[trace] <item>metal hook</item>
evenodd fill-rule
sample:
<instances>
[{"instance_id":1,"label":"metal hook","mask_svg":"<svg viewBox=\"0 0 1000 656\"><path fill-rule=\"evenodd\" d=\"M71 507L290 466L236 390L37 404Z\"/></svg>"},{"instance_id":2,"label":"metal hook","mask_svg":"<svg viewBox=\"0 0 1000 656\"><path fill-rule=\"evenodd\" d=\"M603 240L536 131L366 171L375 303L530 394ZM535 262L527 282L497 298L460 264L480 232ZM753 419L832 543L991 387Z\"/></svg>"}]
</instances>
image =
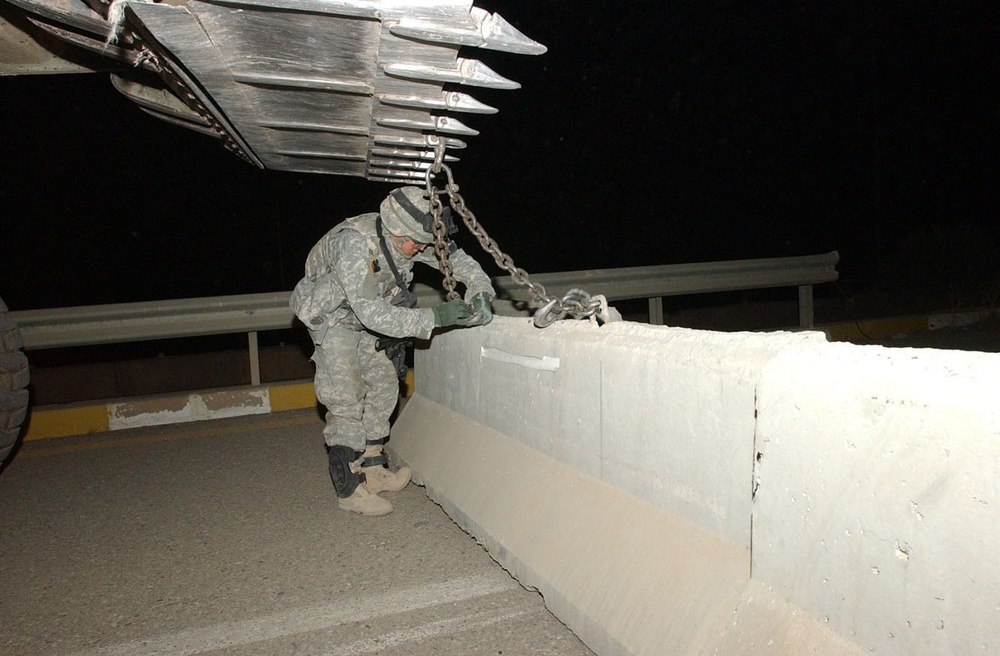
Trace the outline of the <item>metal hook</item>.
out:
<instances>
[{"instance_id":1,"label":"metal hook","mask_svg":"<svg viewBox=\"0 0 1000 656\"><path fill-rule=\"evenodd\" d=\"M541 328L546 328L565 316L565 312L562 307L558 298L552 297L548 302L536 311L533 316L533 322L536 327Z\"/></svg>"},{"instance_id":2,"label":"metal hook","mask_svg":"<svg viewBox=\"0 0 1000 656\"><path fill-rule=\"evenodd\" d=\"M442 139L438 139L435 145L435 155L431 169L436 173L440 172L444 159L446 147L444 142Z\"/></svg>"}]
</instances>

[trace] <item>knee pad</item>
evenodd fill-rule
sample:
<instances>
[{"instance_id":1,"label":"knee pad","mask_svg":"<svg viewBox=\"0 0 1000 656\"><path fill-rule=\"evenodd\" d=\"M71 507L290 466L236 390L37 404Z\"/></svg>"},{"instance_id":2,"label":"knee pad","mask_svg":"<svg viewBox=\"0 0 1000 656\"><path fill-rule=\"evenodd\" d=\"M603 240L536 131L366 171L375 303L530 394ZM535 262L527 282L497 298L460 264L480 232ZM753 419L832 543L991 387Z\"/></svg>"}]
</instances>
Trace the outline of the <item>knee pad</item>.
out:
<instances>
[{"instance_id":1,"label":"knee pad","mask_svg":"<svg viewBox=\"0 0 1000 656\"><path fill-rule=\"evenodd\" d=\"M330 476L338 498L346 498L351 496L359 484L365 481L364 474L355 470L354 464L362 455L347 446L337 445L329 448L328 455Z\"/></svg>"}]
</instances>

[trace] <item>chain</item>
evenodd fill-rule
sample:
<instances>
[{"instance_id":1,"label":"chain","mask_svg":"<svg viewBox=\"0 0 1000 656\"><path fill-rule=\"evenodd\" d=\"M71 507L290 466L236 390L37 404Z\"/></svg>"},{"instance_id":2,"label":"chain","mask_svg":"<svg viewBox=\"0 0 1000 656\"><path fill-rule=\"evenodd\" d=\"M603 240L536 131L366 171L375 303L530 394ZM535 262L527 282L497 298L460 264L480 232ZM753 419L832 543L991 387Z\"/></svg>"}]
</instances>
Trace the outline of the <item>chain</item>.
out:
<instances>
[{"instance_id":1,"label":"chain","mask_svg":"<svg viewBox=\"0 0 1000 656\"><path fill-rule=\"evenodd\" d=\"M528 272L516 266L511 256L503 252L496 241L492 239L467 206L454 179L451 169L443 163L444 144L438 143L434 163L425 175L427 192L430 199L436 253L444 276L444 284L449 299L458 298L455 288L456 284L450 259L445 225L442 218L443 206L439 195L447 193L451 206L462 218L464 223L485 251L492 256L497 265L507 271L515 282L527 288L531 299L529 306L538 308L534 314L533 323L541 329L568 315L580 319L592 317L602 309L601 297L592 297L581 289L571 289L561 298L549 295L542 284L531 281ZM447 182L443 193L432 184L433 176L443 171L446 175Z\"/></svg>"},{"instance_id":2,"label":"chain","mask_svg":"<svg viewBox=\"0 0 1000 656\"><path fill-rule=\"evenodd\" d=\"M437 189L430 187L430 206L433 219L432 228L434 236L434 250L439 262L440 269L444 278L443 284L446 291L446 300L452 300L460 298L456 290L456 281L454 277L453 266L450 259L450 248L447 235L448 230L443 219L443 205L439 197L440 193Z\"/></svg>"}]
</instances>

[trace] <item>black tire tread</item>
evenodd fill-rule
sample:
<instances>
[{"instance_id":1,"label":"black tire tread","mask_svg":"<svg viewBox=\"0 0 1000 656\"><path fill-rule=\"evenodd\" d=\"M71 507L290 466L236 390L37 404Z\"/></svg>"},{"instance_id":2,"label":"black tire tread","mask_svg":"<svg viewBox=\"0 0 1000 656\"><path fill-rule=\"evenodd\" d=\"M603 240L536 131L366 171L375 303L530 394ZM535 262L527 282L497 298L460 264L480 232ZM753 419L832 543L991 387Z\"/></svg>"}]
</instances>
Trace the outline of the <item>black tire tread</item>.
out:
<instances>
[{"instance_id":1,"label":"black tire tread","mask_svg":"<svg viewBox=\"0 0 1000 656\"><path fill-rule=\"evenodd\" d=\"M26 417L29 403L29 393L27 389L30 378L28 359L22 351L23 339L17 327L8 315L6 304L0 299L0 467L7 458L17 441L21 427Z\"/></svg>"}]
</instances>

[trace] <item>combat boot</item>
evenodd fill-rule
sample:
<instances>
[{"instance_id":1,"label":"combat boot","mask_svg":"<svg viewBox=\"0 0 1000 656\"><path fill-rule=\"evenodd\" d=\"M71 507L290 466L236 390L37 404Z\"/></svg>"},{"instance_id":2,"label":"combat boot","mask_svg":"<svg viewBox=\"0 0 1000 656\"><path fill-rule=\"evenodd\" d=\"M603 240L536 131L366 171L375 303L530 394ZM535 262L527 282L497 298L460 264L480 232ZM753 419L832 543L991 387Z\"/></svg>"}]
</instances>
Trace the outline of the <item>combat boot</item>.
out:
<instances>
[{"instance_id":1,"label":"combat boot","mask_svg":"<svg viewBox=\"0 0 1000 656\"><path fill-rule=\"evenodd\" d=\"M388 469L388 460L384 452L385 437L377 439L368 440L363 457L362 471L366 479L367 488L376 493L384 491L399 491L406 487L411 478L411 468L403 467L395 472Z\"/></svg>"},{"instance_id":2,"label":"combat boot","mask_svg":"<svg viewBox=\"0 0 1000 656\"><path fill-rule=\"evenodd\" d=\"M349 511L368 516L380 516L388 514L393 510L392 504L387 500L380 497L369 489L365 483L360 483L349 497L338 499L338 505L340 509Z\"/></svg>"},{"instance_id":3,"label":"combat boot","mask_svg":"<svg viewBox=\"0 0 1000 656\"><path fill-rule=\"evenodd\" d=\"M361 454L346 446L336 445L329 448L328 456L330 475L337 495L339 508L367 516L379 516L389 514L393 509L391 503L380 497L365 484L365 475L361 473L358 464L361 459Z\"/></svg>"}]
</instances>

